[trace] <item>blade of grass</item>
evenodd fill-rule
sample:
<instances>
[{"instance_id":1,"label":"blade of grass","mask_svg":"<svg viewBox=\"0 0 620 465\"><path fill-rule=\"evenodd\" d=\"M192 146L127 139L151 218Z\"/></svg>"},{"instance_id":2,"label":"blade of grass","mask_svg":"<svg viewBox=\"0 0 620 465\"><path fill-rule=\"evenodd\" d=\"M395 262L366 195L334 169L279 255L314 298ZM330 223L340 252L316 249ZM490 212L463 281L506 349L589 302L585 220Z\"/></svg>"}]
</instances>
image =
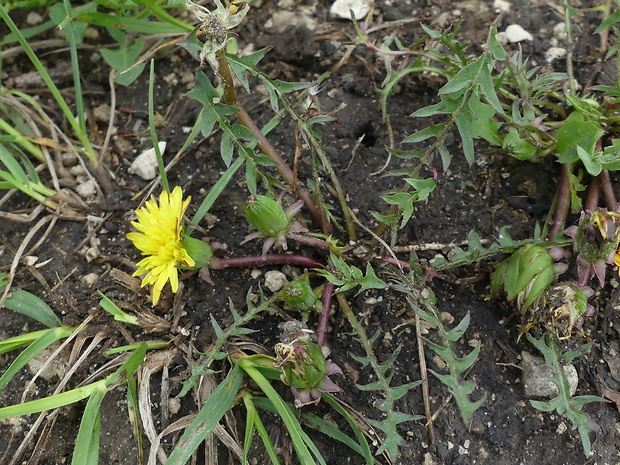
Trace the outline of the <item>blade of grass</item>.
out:
<instances>
[{"instance_id":1,"label":"blade of grass","mask_svg":"<svg viewBox=\"0 0 620 465\"><path fill-rule=\"evenodd\" d=\"M196 417L182 436L166 462L165 465L184 465L206 437L213 429L224 415L230 408L233 401L241 385L243 378L243 372L239 366L235 365L228 375L217 387L205 403Z\"/></svg>"},{"instance_id":2,"label":"blade of grass","mask_svg":"<svg viewBox=\"0 0 620 465\"><path fill-rule=\"evenodd\" d=\"M74 328L70 327L59 327L42 331L39 337L35 340L23 351L19 355L0 378L0 392L16 373L20 370L31 360L38 354L55 342L59 340L67 337L73 332Z\"/></svg>"},{"instance_id":3,"label":"blade of grass","mask_svg":"<svg viewBox=\"0 0 620 465\"><path fill-rule=\"evenodd\" d=\"M245 160L243 157L238 157L230 166L211 189L197 210L192 220L192 223L197 224L199 223L215 202L219 196L224 190L235 174L243 164ZM190 227L186 229L186 234L190 235L194 228Z\"/></svg>"},{"instance_id":4,"label":"blade of grass","mask_svg":"<svg viewBox=\"0 0 620 465\"><path fill-rule=\"evenodd\" d=\"M50 328L62 326L62 322L54 313L50 307L46 303L36 296L24 290L14 290L7 298L4 303L4 307L32 318ZM7 282L5 273L0 273L0 292L4 291Z\"/></svg>"},{"instance_id":5,"label":"blade of grass","mask_svg":"<svg viewBox=\"0 0 620 465\"><path fill-rule=\"evenodd\" d=\"M66 118L82 144L86 155L95 168L98 164L98 157L88 138L88 135L82 131L80 125L49 74L35 53L21 33L19 29L7 13L4 7L0 3L0 17L7 25L16 38L41 76Z\"/></svg>"},{"instance_id":6,"label":"blade of grass","mask_svg":"<svg viewBox=\"0 0 620 465\"><path fill-rule=\"evenodd\" d=\"M72 465L97 465L98 461L99 453L100 425L101 415L99 410L104 397L110 389L104 385L99 385L92 393L88 400L83 414L78 433L72 459Z\"/></svg>"},{"instance_id":7,"label":"blade of grass","mask_svg":"<svg viewBox=\"0 0 620 465\"><path fill-rule=\"evenodd\" d=\"M164 163L156 133L155 128L154 103L154 60L151 58L150 66L149 83L148 106L149 129L150 131L151 139L155 152L157 160L159 173L160 174L162 187L166 192L170 192L170 190Z\"/></svg>"},{"instance_id":8,"label":"blade of grass","mask_svg":"<svg viewBox=\"0 0 620 465\"><path fill-rule=\"evenodd\" d=\"M247 411L246 428L246 433L244 443L244 460L247 464L248 455L252 442L253 431L255 427L262 440L266 450L273 464L278 465L280 464L273 444L270 439L269 435L264 426L254 404L254 398L247 392L243 395L243 400Z\"/></svg>"},{"instance_id":9,"label":"blade of grass","mask_svg":"<svg viewBox=\"0 0 620 465\"><path fill-rule=\"evenodd\" d=\"M282 419L290 436L292 442L300 462L303 465L315 465L315 462L311 455L306 442L307 437L303 431L298 421L277 392L270 383L254 365L252 361L247 358L242 358L238 363L243 369L254 381L273 404L276 409L278 414ZM322 457L318 460L322 461Z\"/></svg>"}]
</instances>

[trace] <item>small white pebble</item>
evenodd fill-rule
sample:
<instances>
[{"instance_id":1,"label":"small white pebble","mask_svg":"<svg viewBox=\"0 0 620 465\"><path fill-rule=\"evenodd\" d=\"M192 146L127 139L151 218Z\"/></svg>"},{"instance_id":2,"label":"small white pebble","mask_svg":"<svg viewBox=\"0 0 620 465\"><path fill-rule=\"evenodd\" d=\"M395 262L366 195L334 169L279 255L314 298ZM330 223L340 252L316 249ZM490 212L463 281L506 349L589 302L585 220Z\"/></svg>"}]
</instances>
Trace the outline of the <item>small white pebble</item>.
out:
<instances>
[{"instance_id":1,"label":"small white pebble","mask_svg":"<svg viewBox=\"0 0 620 465\"><path fill-rule=\"evenodd\" d=\"M81 282L87 287L91 287L95 284L99 277L96 273L89 273L81 278Z\"/></svg>"},{"instance_id":2,"label":"small white pebble","mask_svg":"<svg viewBox=\"0 0 620 465\"><path fill-rule=\"evenodd\" d=\"M567 51L565 48L559 47L550 47L545 53L545 58L548 64L549 63L550 63L559 58L560 58L565 55Z\"/></svg>"},{"instance_id":3,"label":"small white pebble","mask_svg":"<svg viewBox=\"0 0 620 465\"><path fill-rule=\"evenodd\" d=\"M262 273L262 271L258 269L253 269L250 274L253 280L259 277Z\"/></svg>"},{"instance_id":4,"label":"small white pebble","mask_svg":"<svg viewBox=\"0 0 620 465\"><path fill-rule=\"evenodd\" d=\"M565 40L567 37L566 29L566 25L564 22L560 22L553 27L553 33L554 37L560 40Z\"/></svg>"},{"instance_id":5,"label":"small white pebble","mask_svg":"<svg viewBox=\"0 0 620 465\"><path fill-rule=\"evenodd\" d=\"M282 289L288 282L286 275L280 271L276 270L270 270L265 273L265 277L264 284L269 290L275 293Z\"/></svg>"},{"instance_id":6,"label":"small white pebble","mask_svg":"<svg viewBox=\"0 0 620 465\"><path fill-rule=\"evenodd\" d=\"M78 194L83 198L87 199L95 195L97 191L96 186L96 181L92 179L88 179L78 185L77 185L75 189Z\"/></svg>"},{"instance_id":7,"label":"small white pebble","mask_svg":"<svg viewBox=\"0 0 620 465\"><path fill-rule=\"evenodd\" d=\"M168 398L168 408L169 412L173 415L177 414L180 410L181 406L181 402L179 398L178 397Z\"/></svg>"},{"instance_id":8,"label":"small white pebble","mask_svg":"<svg viewBox=\"0 0 620 465\"><path fill-rule=\"evenodd\" d=\"M156 176L158 167L156 153L154 147L141 153L133 162L129 169L129 173L134 174L145 180L153 180ZM163 141L158 144L162 156L166 147L166 142Z\"/></svg>"},{"instance_id":9,"label":"small white pebble","mask_svg":"<svg viewBox=\"0 0 620 465\"><path fill-rule=\"evenodd\" d=\"M26 19L26 23L30 26L35 26L41 24L43 21L43 16L37 12L32 11L27 15Z\"/></svg>"},{"instance_id":10,"label":"small white pebble","mask_svg":"<svg viewBox=\"0 0 620 465\"><path fill-rule=\"evenodd\" d=\"M505 36L508 42L515 43L527 40L528 41L533 41L533 36L521 26L516 24L512 24L507 27L505 31Z\"/></svg>"},{"instance_id":11,"label":"small white pebble","mask_svg":"<svg viewBox=\"0 0 620 465\"><path fill-rule=\"evenodd\" d=\"M510 11L511 7L511 3L505 0L494 0L494 2L493 6L496 12L500 13L507 13Z\"/></svg>"},{"instance_id":12,"label":"small white pebble","mask_svg":"<svg viewBox=\"0 0 620 465\"><path fill-rule=\"evenodd\" d=\"M359 20L364 18L370 10L373 0L336 0L330 8L330 14L333 16L344 19L351 19L351 15L350 11L353 11L355 18Z\"/></svg>"}]
</instances>

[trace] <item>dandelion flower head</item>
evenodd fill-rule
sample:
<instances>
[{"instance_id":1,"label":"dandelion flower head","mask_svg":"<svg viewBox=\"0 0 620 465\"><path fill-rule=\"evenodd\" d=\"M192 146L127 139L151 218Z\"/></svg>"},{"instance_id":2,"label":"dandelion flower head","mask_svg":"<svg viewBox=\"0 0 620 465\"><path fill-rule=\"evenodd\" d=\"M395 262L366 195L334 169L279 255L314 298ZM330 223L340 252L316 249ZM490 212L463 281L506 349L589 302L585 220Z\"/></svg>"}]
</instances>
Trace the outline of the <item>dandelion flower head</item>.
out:
<instances>
[{"instance_id":1,"label":"dandelion flower head","mask_svg":"<svg viewBox=\"0 0 620 465\"><path fill-rule=\"evenodd\" d=\"M157 304L164 286L169 280L173 292L178 292L178 265L192 267L196 264L182 244L183 228L182 222L184 214L190 202L190 197L183 201L182 187L178 186L170 193L165 191L161 193L158 204L154 198L146 202L144 206L136 211L138 221L131 222L138 232L127 233L127 238L132 241L145 257L137 263L138 269L133 276L140 276L146 273L142 280L141 286L152 285L152 297L153 305Z\"/></svg>"}]
</instances>

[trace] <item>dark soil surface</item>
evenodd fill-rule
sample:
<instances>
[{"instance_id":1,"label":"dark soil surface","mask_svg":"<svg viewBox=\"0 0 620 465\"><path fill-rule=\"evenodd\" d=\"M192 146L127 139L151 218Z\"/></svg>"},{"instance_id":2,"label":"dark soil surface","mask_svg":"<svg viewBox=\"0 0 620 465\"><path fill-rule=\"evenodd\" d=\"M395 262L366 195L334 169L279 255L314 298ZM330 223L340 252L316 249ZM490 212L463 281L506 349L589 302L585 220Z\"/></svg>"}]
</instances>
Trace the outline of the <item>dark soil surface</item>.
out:
<instances>
[{"instance_id":1,"label":"dark soil surface","mask_svg":"<svg viewBox=\"0 0 620 465\"><path fill-rule=\"evenodd\" d=\"M13 285L43 298L68 325L78 325L91 315L90 333L104 336L74 378L72 388L112 358L103 354L107 348L143 340L173 340L176 348L165 374L157 371L151 380L152 407L156 430L197 408L190 394L182 399L180 412L162 418L160 399L162 377L169 379L170 397L176 397L189 374L190 346L195 359L213 343L212 316L224 328L230 323L229 300L242 312L247 292L263 284L266 267L258 277L251 269L212 271L215 287L193 276L184 281L180 305L173 306L173 295L165 292L161 303L152 308L148 291L129 279L139 255L127 239L131 211L146 197L146 182L127 171L136 155L150 146L147 117L148 72L129 87L116 89L117 135L105 163L111 174L113 189L88 201L87 214L106 219L101 223L58 219L49 233L41 226L31 243L44 236L41 246L27 254L38 258L36 264L20 263ZM590 404L585 410L601 428L593 442L593 456L585 458L578 435L565 417L535 410L523 394L519 357L522 350L536 351L523 337L518 341L519 328L510 306L489 297L488 262L474 268L455 270L453 278L481 277L471 285L434 280L431 285L438 298L438 308L458 322L469 312L472 324L458 344L465 355L478 340L482 346L479 359L467 376L478 385L471 398L487 397L466 426L446 388L433 377L429 377L431 412L437 412L432 443L424 421L403 423L400 434L407 439L395 464L616 464L620 462L620 415L614 402ZM240 46L273 47L259 66L272 78L309 82L332 69L317 100L325 111L345 105L336 115L339 122L323 127L323 143L358 220L372 229L377 225L370 212L385 210L379 195L401 179L374 174L387 162L388 129L382 120L377 90L386 74L382 62L371 51L358 46L339 64L355 34L351 22L329 17L330 0L278 2L265 0L254 6L237 33ZM477 162L470 167L461 155L460 140L455 133L450 149L454 156L447 172L437 161L438 187L427 202L417 205L412 222L400 234L399 246L444 244L418 254L426 260L466 240L468 231L475 230L482 238L492 240L505 225L515 239L532 237L535 223L544 221L545 212L533 206L550 205L559 173L558 165L509 163L500 149L477 146ZM506 45L509 52L521 48L531 67L564 72L565 60L547 63L544 55L555 39L553 29L564 17L549 1L513 2L511 13L497 13L491 1L397 0L375 3L372 26L382 26L370 35L378 43L393 32L407 45L423 35L419 22L438 29L463 20L458 37L472 44L471 53L480 52L492 23L502 32L509 24L519 24L533 34L535 40ZM399 345L402 349L394 364L394 385L421 379L414 315L399 294L369 291L346 297L371 336L379 328L382 333L376 347L380 360L386 360ZM578 339L595 342L590 352L575 363L579 376L578 394L610 396L620 389L618 293L616 276L612 271L610 281L592 300L597 312ZM167 161L179 150L198 113L200 104L186 96L199 64L178 46L156 53L156 111L164 118L157 136L167 142ZM63 464L70 460L84 403L60 410L54 421L44 422L18 456L17 449L38 416L0 422L0 463ZM345 372L335 380L344 389L337 396L368 418L380 418L380 393L360 392L354 385L372 382L371 373L350 356L364 354L345 318L335 304L328 337L332 358ZM169 172L170 184L183 186L195 209L226 168L220 157L218 134L193 145ZM228 246L227 256L261 253L257 241L238 246L248 232L242 206L249 193L239 175L212 209L208 235ZM122 392L116 389L103 405L100 464L140 464ZM403 80L396 94L388 99L395 144L429 123L408 115L432 103L441 84L429 77ZM583 86L611 83L615 64L605 65L597 51L600 39L593 32L602 20L597 12L576 15L575 77ZM98 57L96 40L81 51L83 82L93 140L101 145L108 123L96 119L91 111L110 100L107 65ZM165 322L165 333L141 332L117 323L99 307L100 290L126 311L151 312ZM8 271L15 252L40 218L24 223L0 221L0 271ZM4 308L0 312L0 336L4 339L43 327ZM328 464L361 463L360 459L339 443L313 435ZM253 322L253 340L269 348L277 342L280 316L272 315ZM276 148L291 162L295 153L294 124L287 120L268 136ZM2 86L17 88L20 76L33 70L22 53L3 62ZM273 26L273 15L282 10L308 13L317 22L314 31L294 24L280 30ZM254 82L256 93L241 96L260 126L272 118L266 99ZM25 370L0 393L0 407L18 403L32 374ZM399 410L413 415L425 412L419 387L398 401ZM3 211L28 214L37 205L19 193L2 206ZM38 380L23 399L29 400L53 393L59 379ZM68 52L40 53L48 69L66 68ZM286 461L291 447L275 419L269 426ZM20 88L48 104L52 98L36 86ZM311 176L310 164L302 152L300 178ZM257 447L250 463L268 463L268 457ZM430 369L441 370L429 349L426 360ZM7 367L15 355L0 356L0 369ZM70 76L57 78L60 88L70 88ZM402 160L392 159L387 170L405 167ZM320 416L334 414L323 404L316 411ZM293 252L314 253L311 249L292 245ZM506 198L523 200L523 208L514 207ZM15 21L24 21L25 15L16 11ZM221 448L221 463L229 463ZM371 239L360 229L361 240ZM242 415L238 433L243 437ZM109 40L102 31L99 42Z\"/></svg>"}]
</instances>

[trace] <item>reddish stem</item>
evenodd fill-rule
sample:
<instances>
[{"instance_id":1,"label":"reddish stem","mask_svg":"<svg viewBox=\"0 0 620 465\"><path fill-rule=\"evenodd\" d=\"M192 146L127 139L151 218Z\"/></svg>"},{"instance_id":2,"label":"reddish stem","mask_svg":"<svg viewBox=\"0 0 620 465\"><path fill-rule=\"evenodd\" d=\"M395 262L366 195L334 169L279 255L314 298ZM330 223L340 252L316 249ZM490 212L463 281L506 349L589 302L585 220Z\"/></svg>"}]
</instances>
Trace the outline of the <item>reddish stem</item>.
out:
<instances>
[{"instance_id":1,"label":"reddish stem","mask_svg":"<svg viewBox=\"0 0 620 465\"><path fill-rule=\"evenodd\" d=\"M221 269L233 267L252 267L269 265L274 264L287 264L301 266L307 268L322 268L324 265L319 261L310 257L297 254L268 254L270 255L236 257L228 258L222 258L212 257L209 268L214 269Z\"/></svg>"},{"instance_id":2,"label":"reddish stem","mask_svg":"<svg viewBox=\"0 0 620 465\"><path fill-rule=\"evenodd\" d=\"M572 164L564 164L562 167L561 175L557 190L557 199L556 206L553 218L553 223L548 235L549 240L553 240L558 233L560 229L565 223L566 218L567 218L570 206L570 181L569 176L572 172L573 167Z\"/></svg>"},{"instance_id":3,"label":"reddish stem","mask_svg":"<svg viewBox=\"0 0 620 465\"><path fill-rule=\"evenodd\" d=\"M597 175L593 180L589 188L584 207L584 210L592 211L596 210L599 204L600 195L601 187L601 180Z\"/></svg>"},{"instance_id":4,"label":"reddish stem","mask_svg":"<svg viewBox=\"0 0 620 465\"><path fill-rule=\"evenodd\" d=\"M324 287L322 297L323 311L320 317L317 329L317 344L322 347L325 345L326 336L328 323L330 315L331 307L331 303L335 286L333 283L327 282Z\"/></svg>"},{"instance_id":5,"label":"reddish stem","mask_svg":"<svg viewBox=\"0 0 620 465\"><path fill-rule=\"evenodd\" d=\"M608 170L602 170L599 175L600 187L603 193L608 209L612 211L617 211L618 206Z\"/></svg>"}]
</instances>

